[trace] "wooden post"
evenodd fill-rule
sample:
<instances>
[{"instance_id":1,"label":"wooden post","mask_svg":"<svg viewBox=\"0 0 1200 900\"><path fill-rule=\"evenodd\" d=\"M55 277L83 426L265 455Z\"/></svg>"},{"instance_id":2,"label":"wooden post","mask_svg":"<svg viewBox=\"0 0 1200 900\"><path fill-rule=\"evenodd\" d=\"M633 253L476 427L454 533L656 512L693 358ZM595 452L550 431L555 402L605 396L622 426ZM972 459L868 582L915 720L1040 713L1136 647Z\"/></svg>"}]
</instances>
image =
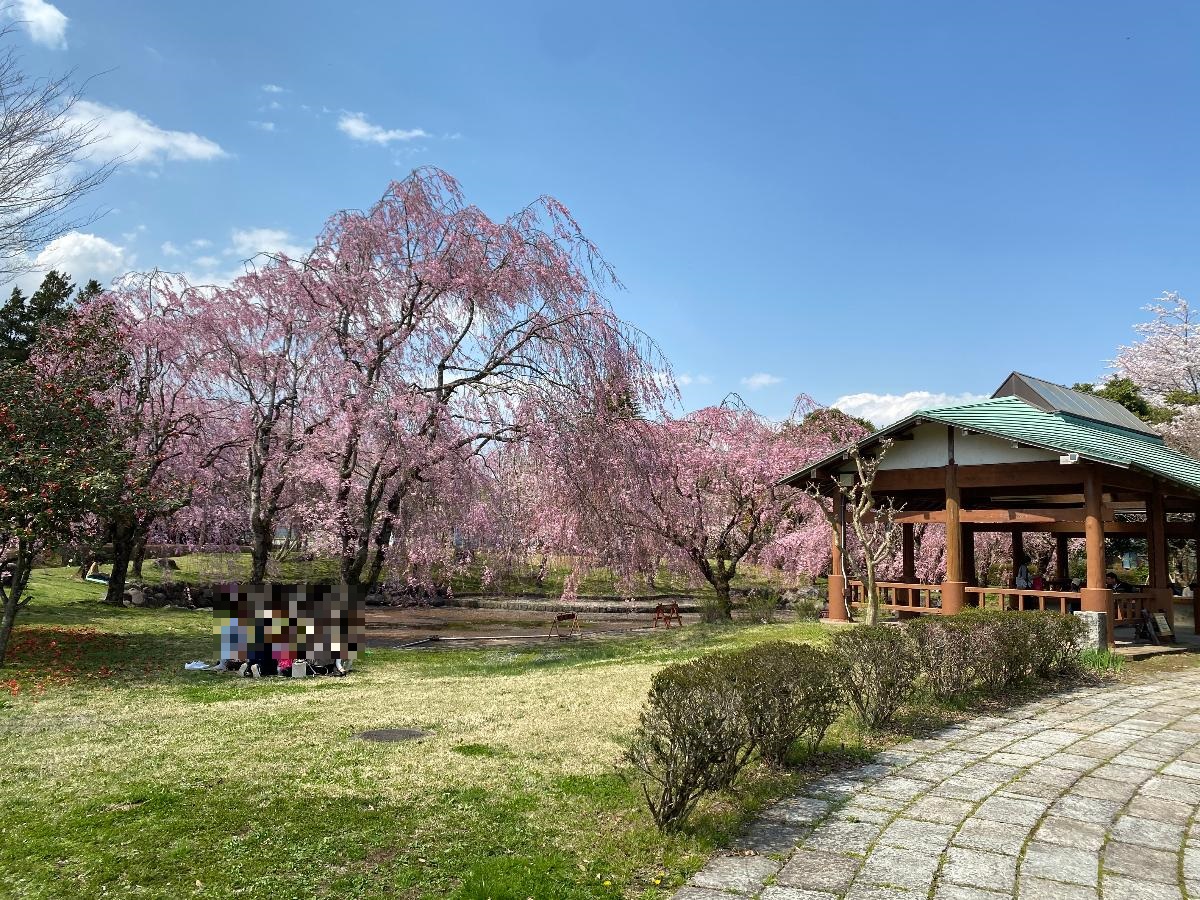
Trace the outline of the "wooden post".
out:
<instances>
[{"instance_id":1,"label":"wooden post","mask_svg":"<svg viewBox=\"0 0 1200 900\"><path fill-rule=\"evenodd\" d=\"M1016 577L1025 555L1023 539L1023 532L1019 530L1014 530L1011 535L1011 553L1010 553L1012 576L1012 586L1016 588ZM1018 610L1024 607L1025 597L1018 597L1016 601Z\"/></svg>"},{"instance_id":2,"label":"wooden post","mask_svg":"<svg viewBox=\"0 0 1200 900\"><path fill-rule=\"evenodd\" d=\"M839 491L835 501L838 505L838 522L832 529L832 567L828 582L828 620L843 622L850 621L845 598L846 582L844 571L844 559L842 549L845 509L844 499Z\"/></svg>"},{"instance_id":3,"label":"wooden post","mask_svg":"<svg viewBox=\"0 0 1200 900\"><path fill-rule=\"evenodd\" d=\"M1193 535L1193 542L1196 566L1192 584L1193 630L1195 635L1200 635L1200 506L1194 512Z\"/></svg>"},{"instance_id":4,"label":"wooden post","mask_svg":"<svg viewBox=\"0 0 1200 900\"><path fill-rule=\"evenodd\" d=\"M1106 612L1108 619L1108 644L1113 645L1113 619L1114 613L1112 592L1107 588L1105 578L1105 546L1101 505L1102 497L1102 485L1094 466L1089 466L1086 470L1084 486L1085 504L1085 529L1087 576L1086 586L1082 591L1081 607L1083 611Z\"/></svg>"},{"instance_id":5,"label":"wooden post","mask_svg":"<svg viewBox=\"0 0 1200 900\"><path fill-rule=\"evenodd\" d=\"M966 583L971 586L978 586L978 579L975 555L975 528L969 525L962 526L962 570Z\"/></svg>"},{"instance_id":6,"label":"wooden post","mask_svg":"<svg viewBox=\"0 0 1200 900\"><path fill-rule=\"evenodd\" d=\"M1170 585L1168 567L1168 548L1165 533L1165 514L1163 496L1160 486L1156 486L1148 498L1147 506L1148 528L1147 532L1149 559L1149 582L1154 600L1155 610L1165 614L1173 630L1174 612L1173 596Z\"/></svg>"},{"instance_id":7,"label":"wooden post","mask_svg":"<svg viewBox=\"0 0 1200 900\"><path fill-rule=\"evenodd\" d=\"M965 584L962 571L962 529L960 519L961 508L960 495L957 479L957 467L953 460L953 428L949 432L950 460L945 471L945 513L946 523L945 552L946 573L942 588L942 614L951 615L960 612L963 606Z\"/></svg>"},{"instance_id":8,"label":"wooden post","mask_svg":"<svg viewBox=\"0 0 1200 900\"><path fill-rule=\"evenodd\" d=\"M1056 580L1060 587L1067 584L1069 577L1068 555L1069 549L1068 545L1069 537L1066 533L1061 533L1056 535Z\"/></svg>"},{"instance_id":9,"label":"wooden post","mask_svg":"<svg viewBox=\"0 0 1200 900\"><path fill-rule=\"evenodd\" d=\"M903 570L902 580L908 583L916 583L915 564L915 526L911 523L903 523L902 528L902 548Z\"/></svg>"}]
</instances>

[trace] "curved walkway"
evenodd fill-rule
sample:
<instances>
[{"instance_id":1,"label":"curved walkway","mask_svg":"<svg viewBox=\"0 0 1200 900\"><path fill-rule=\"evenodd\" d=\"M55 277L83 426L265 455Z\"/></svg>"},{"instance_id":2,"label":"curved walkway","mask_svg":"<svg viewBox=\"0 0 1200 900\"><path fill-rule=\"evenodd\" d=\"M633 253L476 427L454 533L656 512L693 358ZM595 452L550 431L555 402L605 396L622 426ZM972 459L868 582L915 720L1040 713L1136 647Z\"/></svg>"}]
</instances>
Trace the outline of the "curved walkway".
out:
<instances>
[{"instance_id":1,"label":"curved walkway","mask_svg":"<svg viewBox=\"0 0 1200 900\"><path fill-rule=\"evenodd\" d=\"M879 755L872 765L812 782L801 794L771 806L744 836L737 855L715 857L675 896L676 900L730 900L739 896L775 900L1092 900L1178 900L1200 896L1200 672L1187 671L1135 684L1074 689L994 716L979 717Z\"/></svg>"}]
</instances>

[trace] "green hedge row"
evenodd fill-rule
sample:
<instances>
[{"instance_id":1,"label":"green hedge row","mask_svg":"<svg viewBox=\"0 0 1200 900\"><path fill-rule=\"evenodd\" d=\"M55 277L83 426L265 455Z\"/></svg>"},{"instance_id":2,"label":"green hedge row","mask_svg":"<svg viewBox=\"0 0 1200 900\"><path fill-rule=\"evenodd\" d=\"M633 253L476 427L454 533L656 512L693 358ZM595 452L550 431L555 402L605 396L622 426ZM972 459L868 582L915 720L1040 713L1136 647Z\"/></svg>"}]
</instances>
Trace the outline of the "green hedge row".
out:
<instances>
[{"instance_id":1,"label":"green hedge row","mask_svg":"<svg viewBox=\"0 0 1200 900\"><path fill-rule=\"evenodd\" d=\"M998 690L1032 677L1057 678L1076 671L1081 623L1074 617L1054 613L973 611L950 617L929 617L898 626L853 627L835 633L828 649L786 642L768 642L738 652L713 654L667 667L656 674L626 759L638 773L649 810L660 830L678 829L704 795L730 787L751 759L782 767L794 748L817 749L831 725L850 707L865 726L876 729L889 723L922 685L938 701Z\"/></svg>"}]
</instances>

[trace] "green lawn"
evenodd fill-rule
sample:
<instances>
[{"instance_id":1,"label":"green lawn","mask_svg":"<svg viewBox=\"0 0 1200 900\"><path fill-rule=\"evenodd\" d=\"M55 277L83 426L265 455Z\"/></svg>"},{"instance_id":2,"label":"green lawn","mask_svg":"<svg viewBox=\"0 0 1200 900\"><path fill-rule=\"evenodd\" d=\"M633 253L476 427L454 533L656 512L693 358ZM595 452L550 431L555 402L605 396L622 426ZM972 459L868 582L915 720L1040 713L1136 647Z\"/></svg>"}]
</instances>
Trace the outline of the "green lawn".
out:
<instances>
[{"instance_id":1,"label":"green lawn","mask_svg":"<svg viewBox=\"0 0 1200 900\"><path fill-rule=\"evenodd\" d=\"M922 705L910 711L895 734L869 737L845 721L834 728L821 755L782 775L752 768L733 794L711 799L682 834L663 838L653 827L635 785L623 780L617 762L632 732L652 674L670 661L769 639L824 642L829 632L816 623L716 628L697 626L639 637L437 652L367 651L349 679L257 680L182 671L186 660L213 658L217 645L211 615L181 610L116 609L98 603L103 587L74 581L66 568L36 573L33 603L16 629L10 665L0 672L0 897L433 898L510 900L580 898L665 898L758 807L830 767L860 762L872 749L964 713ZM353 737L358 731L410 726L432 732L420 743L368 744ZM1193 654L1148 666L1195 665Z\"/></svg>"},{"instance_id":2,"label":"green lawn","mask_svg":"<svg viewBox=\"0 0 1200 900\"><path fill-rule=\"evenodd\" d=\"M542 644L526 648L424 653L369 651L349 679L257 680L182 671L186 660L213 658L216 646L211 615L180 610L115 609L98 603L103 587L74 581L68 569L38 571L32 587L35 598L17 627L10 666L0 671L0 810L0 897L426 897L487 898L666 897L739 822L744 810L782 792L801 775L751 777L738 796L711 803L686 834L664 839L654 830L635 787L621 779L615 765L630 735L653 672L671 660L765 639L824 640L817 624L707 629L696 627L634 639ZM433 732L419 744L368 744L353 737L359 730L411 726Z\"/></svg>"}]
</instances>

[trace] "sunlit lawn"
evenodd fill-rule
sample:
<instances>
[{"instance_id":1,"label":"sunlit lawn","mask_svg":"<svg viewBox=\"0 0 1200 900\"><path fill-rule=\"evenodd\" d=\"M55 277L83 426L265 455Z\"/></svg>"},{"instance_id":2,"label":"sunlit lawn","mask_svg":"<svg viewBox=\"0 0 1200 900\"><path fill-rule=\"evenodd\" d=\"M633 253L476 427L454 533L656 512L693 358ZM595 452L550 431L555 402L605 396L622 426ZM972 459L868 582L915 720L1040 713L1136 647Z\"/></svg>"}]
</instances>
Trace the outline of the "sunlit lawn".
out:
<instances>
[{"instance_id":1,"label":"sunlit lawn","mask_svg":"<svg viewBox=\"0 0 1200 900\"><path fill-rule=\"evenodd\" d=\"M211 616L189 611L116 609L98 604L103 587L74 581L64 569L38 572L33 587L36 598L15 634L12 665L0 674L0 896L29 897L539 897L666 897L739 822L740 809L782 792L797 775L752 778L739 801L717 800L680 836L664 840L653 828L635 787L621 779L615 764L629 737L653 672L669 661L706 651L768 639L824 640L817 624L679 630L633 639L542 644L516 651L368 652L349 679L257 680L182 671L186 660L214 658ZM412 726L432 733L417 744L368 744L353 736L364 729Z\"/></svg>"}]
</instances>

